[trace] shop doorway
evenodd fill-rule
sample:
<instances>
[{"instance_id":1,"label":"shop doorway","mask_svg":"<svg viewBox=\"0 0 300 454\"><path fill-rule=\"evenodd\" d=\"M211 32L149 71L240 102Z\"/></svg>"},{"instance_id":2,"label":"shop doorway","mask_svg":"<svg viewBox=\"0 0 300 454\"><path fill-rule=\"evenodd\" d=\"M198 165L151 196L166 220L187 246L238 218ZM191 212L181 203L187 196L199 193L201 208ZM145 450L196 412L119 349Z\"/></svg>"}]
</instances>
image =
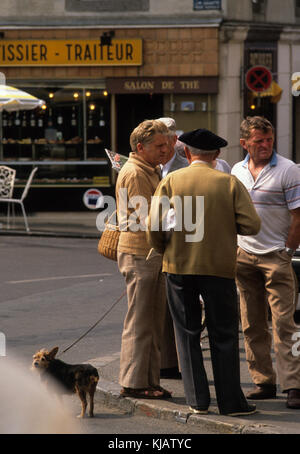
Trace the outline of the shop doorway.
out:
<instances>
[{"instance_id":1,"label":"shop doorway","mask_svg":"<svg viewBox=\"0 0 300 454\"><path fill-rule=\"evenodd\" d=\"M244 104L244 118L248 116L262 116L266 118L271 122L275 129L275 137L274 148L277 148L276 132L277 116L277 110L276 108L277 104L272 102L270 96L262 97L254 96L252 91L246 90L246 94L244 99L245 103Z\"/></svg>"},{"instance_id":2,"label":"shop doorway","mask_svg":"<svg viewBox=\"0 0 300 454\"><path fill-rule=\"evenodd\" d=\"M127 155L129 154L130 150L129 138L132 131L139 123L147 119L154 119L163 116L163 95L157 94L142 94L137 95L116 95L117 117L117 148L119 153Z\"/></svg>"}]
</instances>

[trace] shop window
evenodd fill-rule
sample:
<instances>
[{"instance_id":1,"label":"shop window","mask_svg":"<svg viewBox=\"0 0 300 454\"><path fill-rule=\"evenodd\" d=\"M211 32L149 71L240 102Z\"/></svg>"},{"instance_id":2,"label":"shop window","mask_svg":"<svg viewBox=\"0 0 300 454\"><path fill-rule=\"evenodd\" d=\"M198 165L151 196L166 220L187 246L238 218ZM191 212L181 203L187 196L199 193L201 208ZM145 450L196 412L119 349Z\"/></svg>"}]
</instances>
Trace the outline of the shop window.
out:
<instances>
[{"instance_id":1,"label":"shop window","mask_svg":"<svg viewBox=\"0 0 300 454\"><path fill-rule=\"evenodd\" d=\"M252 10L254 15L258 15L266 13L265 12L265 0L252 0Z\"/></svg>"},{"instance_id":2,"label":"shop window","mask_svg":"<svg viewBox=\"0 0 300 454\"><path fill-rule=\"evenodd\" d=\"M95 175L101 177L106 176L106 183L109 178L109 167L105 168L107 160L105 149L110 147L110 102L109 95L102 88L77 87L73 88L58 86L37 87L22 85L20 88L45 101L45 108L39 108L31 111L7 112L2 113L3 136L0 152L0 160L8 165L18 165L18 176L28 173L28 165L39 165L38 177L34 181L41 183L65 184L69 183L82 184L92 184L95 180ZM94 166L99 163L100 167Z\"/></svg>"},{"instance_id":3,"label":"shop window","mask_svg":"<svg viewBox=\"0 0 300 454\"><path fill-rule=\"evenodd\" d=\"M221 8L221 0L194 0L194 10L220 10Z\"/></svg>"}]
</instances>

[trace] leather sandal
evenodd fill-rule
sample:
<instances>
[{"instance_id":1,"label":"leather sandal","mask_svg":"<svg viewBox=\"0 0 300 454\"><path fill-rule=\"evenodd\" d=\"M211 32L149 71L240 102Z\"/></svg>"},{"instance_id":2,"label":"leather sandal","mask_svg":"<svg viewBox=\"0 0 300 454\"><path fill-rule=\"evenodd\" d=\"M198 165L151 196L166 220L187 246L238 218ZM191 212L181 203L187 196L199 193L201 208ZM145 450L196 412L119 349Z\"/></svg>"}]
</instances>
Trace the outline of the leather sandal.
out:
<instances>
[{"instance_id":1,"label":"leather sandal","mask_svg":"<svg viewBox=\"0 0 300 454\"><path fill-rule=\"evenodd\" d=\"M120 395L122 397L128 397L140 399L162 399L166 398L166 397L165 393L161 390L157 388L145 388L141 389L127 388L123 387L121 390Z\"/></svg>"},{"instance_id":2,"label":"leather sandal","mask_svg":"<svg viewBox=\"0 0 300 454\"><path fill-rule=\"evenodd\" d=\"M163 393L163 398L170 398L172 397L172 393L162 387L158 385L156 386L152 386L151 389L155 390L153 391L158 391Z\"/></svg>"}]
</instances>

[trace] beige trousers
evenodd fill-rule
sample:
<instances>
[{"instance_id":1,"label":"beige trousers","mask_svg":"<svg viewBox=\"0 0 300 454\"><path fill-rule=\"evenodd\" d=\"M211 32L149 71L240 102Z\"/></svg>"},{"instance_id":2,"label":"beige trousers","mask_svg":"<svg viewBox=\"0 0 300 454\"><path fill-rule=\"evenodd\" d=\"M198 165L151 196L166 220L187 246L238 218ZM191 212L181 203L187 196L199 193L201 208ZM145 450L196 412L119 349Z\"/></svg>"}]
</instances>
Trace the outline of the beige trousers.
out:
<instances>
[{"instance_id":1,"label":"beige trousers","mask_svg":"<svg viewBox=\"0 0 300 454\"><path fill-rule=\"evenodd\" d=\"M161 256L156 256L146 262L145 257L122 253L118 253L118 263L119 269L125 278L127 288L128 310L124 321L121 350L119 383L124 387L137 388L145 388L159 385L160 379L160 366L161 360L160 347L164 323L166 299L165 278L161 271Z\"/></svg>"},{"instance_id":2,"label":"beige trousers","mask_svg":"<svg viewBox=\"0 0 300 454\"><path fill-rule=\"evenodd\" d=\"M282 391L294 388L300 388L300 356L294 356L292 347L295 342L292 337L299 329L295 324L293 316L295 309L294 303L295 293L295 280L290 258L285 251L278 251L262 255L249 254L239 247L237 257L237 283L240 293L240 301L241 319L244 337L246 356L250 373L255 384L276 384L276 375L273 367L271 355L272 339L268 324L268 304L271 310L272 320L273 344L279 381Z\"/></svg>"}]
</instances>

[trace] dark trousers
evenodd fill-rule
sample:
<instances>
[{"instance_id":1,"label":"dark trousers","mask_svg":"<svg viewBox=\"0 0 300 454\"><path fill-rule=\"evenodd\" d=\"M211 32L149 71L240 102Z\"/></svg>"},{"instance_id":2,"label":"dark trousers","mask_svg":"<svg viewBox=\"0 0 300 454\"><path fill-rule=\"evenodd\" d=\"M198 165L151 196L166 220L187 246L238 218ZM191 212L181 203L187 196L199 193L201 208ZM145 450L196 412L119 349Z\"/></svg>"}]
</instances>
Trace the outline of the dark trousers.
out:
<instances>
[{"instance_id":1,"label":"dark trousers","mask_svg":"<svg viewBox=\"0 0 300 454\"><path fill-rule=\"evenodd\" d=\"M196 406L202 409L207 409L210 403L210 395L207 377L203 362L202 352L200 343L201 325L201 306L199 300L200 294L204 302L206 323L209 339L213 372L217 401L220 413L228 413L241 410L248 405L240 386L239 342L238 337L238 307L235 280L211 276L167 274L167 286L168 302L174 323L183 381L187 405Z\"/></svg>"}]
</instances>

